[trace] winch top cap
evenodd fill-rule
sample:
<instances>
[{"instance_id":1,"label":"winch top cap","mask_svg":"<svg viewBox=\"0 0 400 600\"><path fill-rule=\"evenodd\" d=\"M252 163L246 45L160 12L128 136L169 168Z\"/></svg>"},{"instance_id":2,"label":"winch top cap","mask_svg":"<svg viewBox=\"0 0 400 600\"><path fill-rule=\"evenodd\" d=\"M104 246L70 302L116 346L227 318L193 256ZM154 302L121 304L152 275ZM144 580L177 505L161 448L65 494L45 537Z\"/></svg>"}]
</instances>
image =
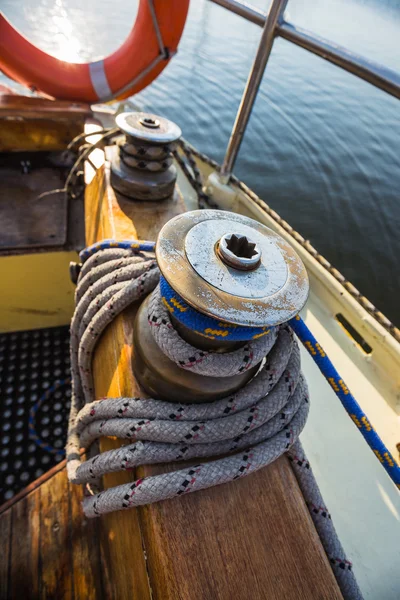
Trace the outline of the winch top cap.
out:
<instances>
[{"instance_id":1,"label":"winch top cap","mask_svg":"<svg viewBox=\"0 0 400 600\"><path fill-rule=\"evenodd\" d=\"M124 112L116 116L116 123L123 133L127 135L142 141L156 143L171 143L176 141L181 137L182 132L178 125L171 121L163 117L149 113L137 112Z\"/></svg>"},{"instance_id":2,"label":"winch top cap","mask_svg":"<svg viewBox=\"0 0 400 600\"><path fill-rule=\"evenodd\" d=\"M274 326L287 321L299 312L306 302L309 291L309 283L306 270L301 260L289 243L271 229L250 218L230 212L214 210L196 210L174 217L161 229L156 246L156 256L161 272L171 286L190 306L207 315L225 322L249 327Z\"/></svg>"}]
</instances>

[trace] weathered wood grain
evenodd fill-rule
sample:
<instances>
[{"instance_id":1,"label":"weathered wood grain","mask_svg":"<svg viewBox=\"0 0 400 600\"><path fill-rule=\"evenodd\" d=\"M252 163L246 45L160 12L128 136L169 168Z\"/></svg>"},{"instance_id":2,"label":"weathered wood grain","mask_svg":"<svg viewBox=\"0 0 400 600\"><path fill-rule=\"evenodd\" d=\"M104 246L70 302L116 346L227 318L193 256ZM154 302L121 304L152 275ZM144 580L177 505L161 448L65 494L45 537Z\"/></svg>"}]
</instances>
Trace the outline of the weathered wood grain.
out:
<instances>
[{"instance_id":1,"label":"weathered wood grain","mask_svg":"<svg viewBox=\"0 0 400 600\"><path fill-rule=\"evenodd\" d=\"M41 567L41 583L40 598L54 598L73 599L73 584L72 553L70 525L71 520L68 483L66 477L54 477L51 481L51 485L48 484L39 488L40 494L40 517L39 521L40 537L39 559ZM58 551L54 552L57 547Z\"/></svg>"},{"instance_id":2,"label":"weathered wood grain","mask_svg":"<svg viewBox=\"0 0 400 600\"><path fill-rule=\"evenodd\" d=\"M108 564L102 565L101 558L101 550L99 540L99 522L95 520L87 520L82 514L82 489L78 486L69 484L68 489L70 504L70 540L72 555L73 593L74 598L85 598L85 600L95 600L111 597L108 582L109 568Z\"/></svg>"},{"instance_id":3,"label":"weathered wood grain","mask_svg":"<svg viewBox=\"0 0 400 600\"><path fill-rule=\"evenodd\" d=\"M0 599L7 598L8 596L9 573L11 541L11 509L5 513L3 517L0 517L0 546L1 550L0 569Z\"/></svg>"},{"instance_id":4,"label":"weathered wood grain","mask_svg":"<svg viewBox=\"0 0 400 600\"><path fill-rule=\"evenodd\" d=\"M105 163L86 190L85 201L86 229L86 244L90 245L96 241L109 238L122 239L143 239L146 234L148 239L154 239L160 226L183 210L183 203L179 196L168 202L159 205L149 202L133 202L115 194L109 184L109 164ZM130 598L135 589L139 599L150 598L150 593L146 567L143 551L138 511L131 513L117 513L106 515L101 521L100 536L108 536L107 557L113 576L113 581L118 583L118 598ZM93 365L95 376L95 389L97 397L108 396L137 395L141 392L133 376L131 367L132 353L132 330L137 306L132 306L114 320L112 325L108 327L97 345ZM133 476L131 472L109 474L105 478L105 485L109 487L132 481ZM121 558L122 547L125 556L129 556L135 566L126 578L126 563ZM117 447L120 443L109 439L105 439L101 441L101 451Z\"/></svg>"},{"instance_id":5,"label":"weathered wood grain","mask_svg":"<svg viewBox=\"0 0 400 600\"><path fill-rule=\"evenodd\" d=\"M73 121L76 119L84 119L91 116L92 112L89 104L83 103L72 102L65 100L54 100L45 98L13 94L0 93L0 111L2 115L10 117L27 118L38 118L50 115L54 118L64 118Z\"/></svg>"},{"instance_id":6,"label":"weathered wood grain","mask_svg":"<svg viewBox=\"0 0 400 600\"><path fill-rule=\"evenodd\" d=\"M39 556L40 534L40 498L38 493L31 497L26 497L18 503L9 511L11 515L11 526L9 568L8 579L9 583L8 598L38 598L40 591L40 565ZM1 522L8 517L6 512L1 518Z\"/></svg>"},{"instance_id":7,"label":"weathered wood grain","mask_svg":"<svg viewBox=\"0 0 400 600\"><path fill-rule=\"evenodd\" d=\"M300 600L341 598L329 566L292 472L284 458L248 477L226 485L182 497L177 508L174 499L141 509L143 534L148 555L149 575L154 599L206 600L257 599L280 600L290 598ZM151 474L172 469L178 465L151 468Z\"/></svg>"},{"instance_id":8,"label":"weathered wood grain","mask_svg":"<svg viewBox=\"0 0 400 600\"><path fill-rule=\"evenodd\" d=\"M83 516L81 504L82 500L82 489L78 486L72 486L68 483L64 461L60 470L59 465L48 473L46 478L41 478L41 486L30 485L26 492L8 502L0 517L0 547L3 555L0 561L0 600L41 598L48 599L66 600L72 598L86 600L99 600L119 597L113 592L113 575L107 562L103 559L107 552L108 540L99 535L100 522L96 520L87 521Z\"/></svg>"},{"instance_id":9,"label":"weathered wood grain","mask_svg":"<svg viewBox=\"0 0 400 600\"><path fill-rule=\"evenodd\" d=\"M341 596L287 459L283 457L270 467L244 480L181 498L102 518L103 525L113 531L118 523L122 526L120 548L127 543L125 531L134 526L140 528L148 558L147 567L153 596L158 599L249 598L284 598L288 599L337 598ZM155 239L159 230L168 219L185 209L181 200L174 200L168 203L135 203L117 195L105 185L108 178L108 165L98 175L104 181L95 183L95 190L103 189L103 194L86 194L87 243L110 237L117 238ZM134 307L124 312L107 330L97 346L93 363L96 397L143 394L132 374L131 365L132 328L135 311ZM105 477L106 487L133 479L133 474L119 473ZM137 476L149 476L161 472L166 466L145 466L138 470ZM119 444L110 440L102 440L102 451Z\"/></svg>"}]
</instances>

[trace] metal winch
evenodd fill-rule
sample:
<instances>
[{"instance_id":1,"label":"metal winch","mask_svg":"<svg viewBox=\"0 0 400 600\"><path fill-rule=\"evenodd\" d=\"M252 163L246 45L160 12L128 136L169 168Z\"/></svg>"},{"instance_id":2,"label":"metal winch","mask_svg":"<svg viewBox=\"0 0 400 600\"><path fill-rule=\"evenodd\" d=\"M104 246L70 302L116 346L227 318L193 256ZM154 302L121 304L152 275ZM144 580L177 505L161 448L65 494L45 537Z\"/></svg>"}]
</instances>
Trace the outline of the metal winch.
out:
<instances>
[{"instance_id":1,"label":"metal winch","mask_svg":"<svg viewBox=\"0 0 400 600\"><path fill-rule=\"evenodd\" d=\"M116 123L120 130L125 134L125 138L114 147L111 162L111 184L119 193L136 200L159 201L172 196L177 176L177 172L173 162L173 150L182 133L179 127L174 123L165 118L148 113L136 112L126 112L119 114L116 118Z\"/></svg>"},{"instance_id":2,"label":"metal winch","mask_svg":"<svg viewBox=\"0 0 400 600\"><path fill-rule=\"evenodd\" d=\"M156 257L161 273L176 294L195 310L216 320L216 326L227 325L249 328L249 341L252 337L251 328L275 326L287 321L297 314L306 302L309 289L308 277L303 263L290 245L271 229L245 216L218 210L197 210L176 216L161 229L156 246ZM134 370L139 382L148 393L154 397L183 402L206 402L227 396L242 387L257 372L259 365L237 375L217 378L200 375L183 370L163 354L155 342L148 324L148 297L139 309L134 328ZM176 316L177 312L170 309L171 323L185 341L201 350L217 352L231 352L246 343L212 338L183 324Z\"/></svg>"}]
</instances>

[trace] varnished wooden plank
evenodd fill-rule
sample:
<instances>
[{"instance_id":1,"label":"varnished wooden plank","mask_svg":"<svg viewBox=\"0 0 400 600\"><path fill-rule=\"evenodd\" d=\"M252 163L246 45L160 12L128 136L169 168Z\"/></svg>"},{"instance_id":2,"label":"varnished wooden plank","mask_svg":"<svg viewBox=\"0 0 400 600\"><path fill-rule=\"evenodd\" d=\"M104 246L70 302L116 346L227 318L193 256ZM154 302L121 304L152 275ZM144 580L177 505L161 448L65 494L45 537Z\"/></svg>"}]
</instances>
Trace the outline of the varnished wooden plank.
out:
<instances>
[{"instance_id":1,"label":"varnished wooden plank","mask_svg":"<svg viewBox=\"0 0 400 600\"><path fill-rule=\"evenodd\" d=\"M39 488L40 504L40 543L39 556L41 568L41 581L40 598L46 599L51 598L57 598L57 600L69 600L73 598L73 572L71 528L71 516L68 483L66 475L54 477Z\"/></svg>"},{"instance_id":2,"label":"varnished wooden plank","mask_svg":"<svg viewBox=\"0 0 400 600\"><path fill-rule=\"evenodd\" d=\"M76 486L71 492L64 469L36 487L0 516L0 535L12 541L7 581L9 597L34 598L70 598L161 599L236 598L335 599L341 597L286 458L282 457L271 466L243 480L158 504L104 516L99 520L85 521L80 508L81 490ZM98 344L94 361L96 394L113 396L141 394L131 372L131 352L132 330L136 307L132 305L108 328ZM156 214L140 203L95 194L86 198L86 210L98 215L97 226L89 243L102 238L129 234L133 237L152 238L163 223L183 208L179 200L158 207ZM134 476L129 473L108 475L106 485L116 485ZM142 467L140 471L148 476L175 465ZM116 443L108 439L102 441L102 451ZM120 205L114 213L114 201ZM143 550L147 553L147 570ZM133 230L133 219L138 231Z\"/></svg>"},{"instance_id":3,"label":"varnished wooden plank","mask_svg":"<svg viewBox=\"0 0 400 600\"><path fill-rule=\"evenodd\" d=\"M0 515L0 546L2 553L0 564L0 600L20 599L55 598L60 599L69 598L95 600L118 598L114 591L113 574L106 559L108 539L104 539L105 548L99 535L100 521L85 519L82 510L82 488L68 483L64 460L37 481L29 486L15 503Z\"/></svg>"},{"instance_id":4,"label":"varnished wooden plank","mask_svg":"<svg viewBox=\"0 0 400 600\"><path fill-rule=\"evenodd\" d=\"M8 510L0 519L0 546L1 550L0 569L0 600L6 600L9 596L8 592L9 574L10 553L11 543L11 510Z\"/></svg>"},{"instance_id":5,"label":"varnished wooden plank","mask_svg":"<svg viewBox=\"0 0 400 600\"><path fill-rule=\"evenodd\" d=\"M96 520L88 520L83 516L81 503L83 495L82 488L79 486L69 484L69 489L71 512L70 520L72 553L73 585L73 594L75 599L98 600L110 598L110 589L106 584L108 579L103 572L103 566L101 563L101 551L99 543L99 522ZM109 565L105 565L107 571Z\"/></svg>"},{"instance_id":6,"label":"varnished wooden plank","mask_svg":"<svg viewBox=\"0 0 400 600\"><path fill-rule=\"evenodd\" d=\"M288 461L283 457L263 470L231 483L182 497L177 505L174 499L140 509L143 515L142 530L148 555L149 573L154 599L229 600L233 598L243 600L279 600L291 598L298 600L323 599L341 599L334 577L322 548ZM147 474L155 474L180 467L176 464L142 469Z\"/></svg>"},{"instance_id":7,"label":"varnished wooden plank","mask_svg":"<svg viewBox=\"0 0 400 600\"><path fill-rule=\"evenodd\" d=\"M0 152L24 152L47 151L61 151L65 150L69 142L75 137L82 132L84 123L83 119L76 121L47 119L43 118L20 120L4 120L0 118Z\"/></svg>"},{"instance_id":8,"label":"varnished wooden plank","mask_svg":"<svg viewBox=\"0 0 400 600\"><path fill-rule=\"evenodd\" d=\"M181 498L100 518L107 528L113 532L119 523L121 535L112 553L121 551L129 541L125 532L133 525L143 536L151 587L155 598L164 600L180 598L189 600L208 598L282 598L295 600L309 598L337 599L341 596L286 457L282 457L275 464L244 480ZM95 194L86 196L87 244L106 238L123 239L127 238L154 239L165 221L183 210L183 203L137 203L125 199L104 187L108 174L108 166L103 169L103 180L97 182L93 189L102 190L102 198ZM136 395L141 391L134 379L130 368L133 318L135 311L131 308L124 312L107 330L98 344L93 362L96 396ZM105 478L106 487L128 481L129 473L111 475ZM146 466L138 470L141 475L148 476L160 472L161 466ZM103 451L119 444L103 439L100 446Z\"/></svg>"},{"instance_id":9,"label":"varnished wooden plank","mask_svg":"<svg viewBox=\"0 0 400 600\"><path fill-rule=\"evenodd\" d=\"M137 510L130 513L112 513L101 519L100 538L103 555L112 573L113 592L116 598L150 598L150 593ZM85 200L86 244L91 244L98 240L110 238L129 239L136 239L142 235L136 230L133 224L134 217L145 205L149 205L146 218L149 223L154 223L154 203L135 203L116 195L107 183L109 179L109 166L107 162L86 190ZM131 395L138 390L131 369L132 348L132 329L136 307L132 307L123 312L104 333L97 346L93 365L95 376L95 388L97 397ZM182 210L181 200L177 197L169 203L165 203L159 210L159 221L165 222ZM105 479L105 486L115 486L132 480L132 473L127 472L109 474ZM109 439L101 440L101 450L105 451L120 444ZM127 574L126 564L121 559L121 551L130 558L135 566Z\"/></svg>"},{"instance_id":10,"label":"varnished wooden plank","mask_svg":"<svg viewBox=\"0 0 400 600\"><path fill-rule=\"evenodd\" d=\"M127 598L150 599L150 592L138 518L136 513L130 517L111 513L102 519L99 529L99 536L103 561L109 571L107 579L110 583L113 598ZM130 370L130 348L124 334L124 318L121 314L106 331L99 342L94 361L94 368L98 375L95 382L96 393L99 397L108 395L117 396L130 392L132 377ZM109 175L109 166L105 165L97 174L85 195L85 203L86 243L89 245L95 241L114 237L116 233L116 224L120 225L123 235L127 226L131 237L136 239L136 232L132 226L132 221L119 209L115 195L107 183ZM106 482L108 486L118 485L130 480L130 473L109 474ZM125 556L129 556L134 566L127 577L126 563L121 558L122 547ZM101 441L101 450L104 451L116 446L114 441L107 439ZM100 366L104 363L108 364L106 370ZM121 376L123 368L126 376Z\"/></svg>"},{"instance_id":11,"label":"varnished wooden plank","mask_svg":"<svg viewBox=\"0 0 400 600\"><path fill-rule=\"evenodd\" d=\"M80 103L36 97L31 97L15 94L8 94L0 93L0 117L10 117L12 116L33 118L35 116L40 117L50 115L54 118L61 117L71 119L83 119L91 114L90 104Z\"/></svg>"},{"instance_id":12,"label":"varnished wooden plank","mask_svg":"<svg viewBox=\"0 0 400 600\"><path fill-rule=\"evenodd\" d=\"M9 581L9 598L38 598L40 591L40 568L39 559L40 525L39 513L40 507L38 495L32 495L25 498L11 508L12 513L11 518L12 527L11 534L11 543Z\"/></svg>"},{"instance_id":13,"label":"varnished wooden plank","mask_svg":"<svg viewBox=\"0 0 400 600\"><path fill-rule=\"evenodd\" d=\"M150 202L139 203L128 200L116 194L108 184L109 178L109 164L107 163L98 172L85 194L85 207L86 241L88 245L98 240L110 238L123 239L133 239L142 238L144 234L155 236L160 226L184 209L179 195L170 201L158 206ZM132 593L139 599L149 598L150 594L137 510L130 513L112 513L101 519L100 537L104 554L112 572L113 590L117 598L132 598ZM114 320L112 326L108 327L97 346L93 366L95 374L95 388L97 397L129 395L140 392L133 376L131 367L132 351L132 330L136 307L130 307ZM104 479L107 487L118 485L132 480L132 472L110 474ZM135 567L131 569L127 578L126 566L121 559L122 548L125 555L130 556ZM104 451L121 444L108 439L101 441L101 450ZM138 219L140 230L136 231L133 221L139 213L143 219ZM109 543L103 543L106 536Z\"/></svg>"},{"instance_id":14,"label":"varnished wooden plank","mask_svg":"<svg viewBox=\"0 0 400 600\"><path fill-rule=\"evenodd\" d=\"M99 537L103 562L107 569L106 574L106 580L112 591L111 597L117 599L151 599L142 544L138 515L136 511L133 515L114 513L109 514L99 521ZM108 328L100 342L100 353L94 362L106 360L110 369L102 369L103 372L96 383L99 394L115 396L130 394L130 348L124 335L123 322L124 318L119 315L112 327ZM131 476L130 472L109 474L104 484L109 487L122 484L130 480ZM101 443L101 450L104 451L120 445L111 439L104 439ZM121 557L129 557L129 563L132 567L127 569L127 561ZM126 375L123 379L120 374L123 369Z\"/></svg>"},{"instance_id":15,"label":"varnished wooden plank","mask_svg":"<svg viewBox=\"0 0 400 600\"><path fill-rule=\"evenodd\" d=\"M49 479L59 472L65 469L66 463L66 459L57 464L28 485L19 492L12 498L7 501L0 506L0 515L7 513L12 506L18 503L28 495L38 488Z\"/></svg>"},{"instance_id":16,"label":"varnished wooden plank","mask_svg":"<svg viewBox=\"0 0 400 600\"><path fill-rule=\"evenodd\" d=\"M42 485L53 477L57 474L65 469L66 465L66 461L65 459L54 465L54 466L17 493L14 497L4 503L0 507L0 516L4 513L8 511L12 506L36 490Z\"/></svg>"}]
</instances>

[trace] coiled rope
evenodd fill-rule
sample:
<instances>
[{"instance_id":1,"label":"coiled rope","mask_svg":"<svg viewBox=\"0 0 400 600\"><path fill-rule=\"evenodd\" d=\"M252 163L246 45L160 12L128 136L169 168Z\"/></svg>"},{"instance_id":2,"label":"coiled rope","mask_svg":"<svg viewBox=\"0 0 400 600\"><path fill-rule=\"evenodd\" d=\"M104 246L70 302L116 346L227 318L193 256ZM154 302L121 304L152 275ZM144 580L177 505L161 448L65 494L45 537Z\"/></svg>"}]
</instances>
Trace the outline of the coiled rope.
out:
<instances>
[{"instance_id":1,"label":"coiled rope","mask_svg":"<svg viewBox=\"0 0 400 600\"><path fill-rule=\"evenodd\" d=\"M261 337L249 341L238 351L222 355L198 350L181 339L173 328L158 282L160 274L148 244L106 241L93 246L81 253L82 266L76 292L76 309L71 325L71 362L72 396L67 449L67 468L70 481L92 485L105 473L133 468L139 465L216 456L233 452L227 457L184 468L174 472L149 477L102 491L84 499L83 508L87 517L94 517L112 511L137 506L188 493L234 480L256 471L287 452L318 532L345 599L360 599L361 595L352 571L351 563L347 561L298 438L305 424L309 408L307 386L300 369L299 348L289 327L285 325L264 331ZM205 374L224 376L250 368L266 355L266 360L254 378L243 388L229 397L207 404L180 404L140 398L106 398L95 402L91 366L93 350L102 331L125 307L153 290L147 319L155 340L166 353L182 368ZM107 434L131 441L128 445L94 456L83 463L80 459L80 448L87 449L98 438ZM219 362L216 370L214 361L222 356L226 363Z\"/></svg>"},{"instance_id":2,"label":"coiled rope","mask_svg":"<svg viewBox=\"0 0 400 600\"><path fill-rule=\"evenodd\" d=\"M340 400L343 406L357 427L371 449L397 487L400 489L400 468L391 453L375 430L367 416L350 391L321 346L299 315L289 321L290 326L314 360L322 373ZM218 322L213 319L194 310L174 291L162 275L160 281L160 289L163 303L180 323L210 339L230 340L235 341L249 339L249 328ZM251 328L252 334L252 340L257 340L270 333L272 328L262 327L264 328ZM158 344L161 348L162 340ZM252 365L257 363L253 360Z\"/></svg>"}]
</instances>

